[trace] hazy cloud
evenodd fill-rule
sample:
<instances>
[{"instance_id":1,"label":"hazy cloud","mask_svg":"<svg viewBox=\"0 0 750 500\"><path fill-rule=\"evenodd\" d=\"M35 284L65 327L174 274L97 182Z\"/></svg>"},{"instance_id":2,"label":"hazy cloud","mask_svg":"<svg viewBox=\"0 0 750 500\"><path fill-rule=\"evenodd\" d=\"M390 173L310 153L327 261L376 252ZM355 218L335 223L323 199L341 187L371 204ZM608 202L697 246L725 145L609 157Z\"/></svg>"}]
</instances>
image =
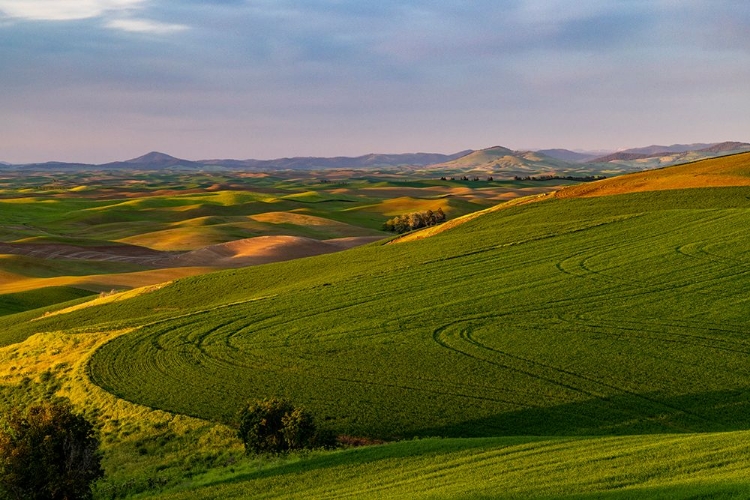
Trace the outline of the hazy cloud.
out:
<instances>
[{"instance_id":1,"label":"hazy cloud","mask_svg":"<svg viewBox=\"0 0 750 500\"><path fill-rule=\"evenodd\" d=\"M0 0L0 12L9 17L31 20L60 21L83 19L101 16L108 12L126 10L142 4L145 0Z\"/></svg>"},{"instance_id":2,"label":"hazy cloud","mask_svg":"<svg viewBox=\"0 0 750 500\"><path fill-rule=\"evenodd\" d=\"M114 19L105 23L106 27L125 31L147 33L162 34L186 30L189 26L178 24L172 24L153 21L145 19L127 18L122 19Z\"/></svg>"},{"instance_id":3,"label":"hazy cloud","mask_svg":"<svg viewBox=\"0 0 750 500\"><path fill-rule=\"evenodd\" d=\"M132 13L144 10L148 5L146 0L0 0L0 14L4 14L6 19L14 19L30 21L75 21L96 18L102 18L104 27L128 32L162 34L186 30L187 26L183 24L171 23L136 17L132 17Z\"/></svg>"}]
</instances>

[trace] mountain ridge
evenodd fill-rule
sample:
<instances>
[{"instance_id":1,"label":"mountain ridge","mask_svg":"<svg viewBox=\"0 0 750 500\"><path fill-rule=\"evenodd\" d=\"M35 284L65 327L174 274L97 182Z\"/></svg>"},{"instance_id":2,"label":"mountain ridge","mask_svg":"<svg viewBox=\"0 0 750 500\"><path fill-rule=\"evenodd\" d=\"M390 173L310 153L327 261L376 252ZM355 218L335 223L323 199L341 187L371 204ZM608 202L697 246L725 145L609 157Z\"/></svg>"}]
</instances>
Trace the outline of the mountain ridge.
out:
<instances>
[{"instance_id":1,"label":"mountain ridge","mask_svg":"<svg viewBox=\"0 0 750 500\"><path fill-rule=\"evenodd\" d=\"M681 145L668 146L675 149L668 151L638 152L654 148L662 148L662 146L652 146L645 148L635 148L614 153L587 161L587 163L607 163L615 161L631 161L642 160L667 156L673 156L679 158L686 158L689 153L713 153L738 152L750 149L750 143L734 141L725 141L725 142L709 144ZM682 148L690 146L706 146L699 149L689 149L685 150Z\"/></svg>"},{"instance_id":2,"label":"mountain ridge","mask_svg":"<svg viewBox=\"0 0 750 500\"><path fill-rule=\"evenodd\" d=\"M278 170L350 168L415 166L424 166L453 160L471 153L474 150L464 150L452 154L430 153L409 153L385 154L371 153L355 157L340 156L332 157L288 157L266 160L248 159L244 160L228 159L187 160L157 151L153 151L131 159L97 164L52 161L22 164L3 163L2 166L9 168L38 169L46 170L55 169L85 169L89 170L100 169L108 170L133 168L138 169L155 169L178 168L194 169L217 168L261 170L259 169Z\"/></svg>"},{"instance_id":3,"label":"mountain ridge","mask_svg":"<svg viewBox=\"0 0 750 500\"><path fill-rule=\"evenodd\" d=\"M637 168L641 169L694 160L710 156L750 149L750 142L726 141L718 143L677 144L670 146L653 145L642 148L633 148L598 157L590 152L577 152L565 149L513 150L499 145L477 150L469 149L450 154L434 153L372 153L356 156L313 157L286 157L266 160L252 159L213 159L187 160L158 151L153 151L134 158L98 164L54 161L20 164L0 162L0 168L20 170L115 170L119 169L150 170L173 169L199 170L208 169L263 170L301 170L394 167L421 167L433 169L448 168L470 168L482 173L498 169L521 174L566 171L571 172L584 169L583 164L613 164L617 162L633 162L620 164L628 169ZM649 158L674 157L651 166L640 163Z\"/></svg>"},{"instance_id":4,"label":"mountain ridge","mask_svg":"<svg viewBox=\"0 0 750 500\"><path fill-rule=\"evenodd\" d=\"M550 149L536 150L535 152L542 154L546 156L560 160L571 162L586 162L600 155L589 153L578 152L562 148Z\"/></svg>"}]
</instances>

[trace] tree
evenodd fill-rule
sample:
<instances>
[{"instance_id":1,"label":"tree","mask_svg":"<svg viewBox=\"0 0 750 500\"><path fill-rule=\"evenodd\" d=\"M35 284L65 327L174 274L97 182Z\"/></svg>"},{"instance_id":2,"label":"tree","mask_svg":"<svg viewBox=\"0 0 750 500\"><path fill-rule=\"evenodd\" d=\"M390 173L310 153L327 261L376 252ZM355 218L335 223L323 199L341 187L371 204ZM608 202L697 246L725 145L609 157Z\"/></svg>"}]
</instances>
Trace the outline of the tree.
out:
<instances>
[{"instance_id":1,"label":"tree","mask_svg":"<svg viewBox=\"0 0 750 500\"><path fill-rule=\"evenodd\" d=\"M74 414L69 404L48 402L30 406L24 414L16 410L6 417L3 427L0 431L0 487L9 498L66 500L91 498L91 483L104 476L101 466L101 455L98 449L99 442L95 435L93 425L82 416Z\"/></svg>"},{"instance_id":2,"label":"tree","mask_svg":"<svg viewBox=\"0 0 750 500\"><path fill-rule=\"evenodd\" d=\"M246 453L280 453L296 449L311 448L315 446L317 442L318 431L312 415L304 409L295 406L287 400L272 398L251 402L241 411L238 435L244 444Z\"/></svg>"},{"instance_id":3,"label":"tree","mask_svg":"<svg viewBox=\"0 0 750 500\"><path fill-rule=\"evenodd\" d=\"M436 211L428 210L421 212L416 212L395 217L383 223L383 230L399 233L399 234L419 228L432 226L445 221L446 217L442 209L439 207Z\"/></svg>"},{"instance_id":4,"label":"tree","mask_svg":"<svg viewBox=\"0 0 750 500\"><path fill-rule=\"evenodd\" d=\"M436 212L434 214L436 224L437 223L441 223L445 221L446 220L446 216L442 208L438 208Z\"/></svg>"}]
</instances>

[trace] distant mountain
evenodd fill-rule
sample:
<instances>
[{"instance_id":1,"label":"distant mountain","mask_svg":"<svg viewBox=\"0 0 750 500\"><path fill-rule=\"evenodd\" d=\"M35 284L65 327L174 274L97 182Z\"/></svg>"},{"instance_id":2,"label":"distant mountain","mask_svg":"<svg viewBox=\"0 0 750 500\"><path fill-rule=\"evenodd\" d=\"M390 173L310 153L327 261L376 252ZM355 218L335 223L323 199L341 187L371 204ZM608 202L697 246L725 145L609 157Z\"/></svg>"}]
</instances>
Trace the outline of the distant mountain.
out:
<instances>
[{"instance_id":1,"label":"distant mountain","mask_svg":"<svg viewBox=\"0 0 750 500\"><path fill-rule=\"evenodd\" d=\"M373 154L352 157L297 157L262 160L251 159L243 160L230 159L186 160L155 151L128 160L97 164L51 162L19 165L0 162L4 169L33 171L94 170L161 170L165 169L188 170L259 170L263 171L395 167L409 166L434 170L464 170L478 174L492 172L500 175L519 176L552 174L557 175L586 175L598 173L614 174L634 170L639 170L749 150L750 144L739 142L722 143L660 146L631 149L592 159L586 159L593 155L589 152L576 152L564 149L551 149L536 151L516 151L500 146L496 146L476 151L467 150L448 155L435 153ZM684 150L689 147L698 149Z\"/></svg>"},{"instance_id":2,"label":"distant mountain","mask_svg":"<svg viewBox=\"0 0 750 500\"><path fill-rule=\"evenodd\" d=\"M729 141L730 142L715 143L702 148L682 151L660 151L648 153L637 153L632 151L639 151L662 148L659 146L653 146L622 151L588 161L589 164L604 164L615 165L619 168L626 168L632 170L643 170L690 162L714 157L743 152L750 150L750 144L746 143ZM672 145L676 149L684 149L684 147L692 147L707 146L704 144L695 144L691 145Z\"/></svg>"},{"instance_id":3,"label":"distant mountain","mask_svg":"<svg viewBox=\"0 0 750 500\"><path fill-rule=\"evenodd\" d=\"M203 162L196 162L177 158L164 153L154 151L139 157L124 161L107 163L98 166L104 169L117 169L124 168L147 169L159 169L180 167L185 168L204 168Z\"/></svg>"},{"instance_id":4,"label":"distant mountain","mask_svg":"<svg viewBox=\"0 0 750 500\"><path fill-rule=\"evenodd\" d=\"M582 153L564 149L546 149L544 150L537 150L536 152L549 157L569 162L584 162L602 155L600 155L589 153Z\"/></svg>"},{"instance_id":5,"label":"distant mountain","mask_svg":"<svg viewBox=\"0 0 750 500\"><path fill-rule=\"evenodd\" d=\"M122 163L137 164L166 164L173 165L185 161L164 153L154 151L133 159L127 160Z\"/></svg>"},{"instance_id":6,"label":"distant mountain","mask_svg":"<svg viewBox=\"0 0 750 500\"><path fill-rule=\"evenodd\" d=\"M52 171L63 170L87 170L99 168L97 165L80 163L73 163L53 161L48 161L50 162L17 165L19 164L7 165L13 169L36 170L43 171L48 170Z\"/></svg>"},{"instance_id":7,"label":"distant mountain","mask_svg":"<svg viewBox=\"0 0 750 500\"><path fill-rule=\"evenodd\" d=\"M711 145L713 146L698 150L700 152L704 152L717 153L729 151L737 151L741 150L750 149L750 143L737 142L731 141Z\"/></svg>"},{"instance_id":8,"label":"distant mountain","mask_svg":"<svg viewBox=\"0 0 750 500\"><path fill-rule=\"evenodd\" d=\"M648 155L653 155L663 153L678 153L690 151L695 151L710 147L715 145L715 143L695 143L691 144L674 144L670 146L654 145L644 147L627 149L619 152L624 153Z\"/></svg>"},{"instance_id":9,"label":"distant mountain","mask_svg":"<svg viewBox=\"0 0 750 500\"><path fill-rule=\"evenodd\" d=\"M516 151L500 146L495 146L487 149L475 151L454 160L430 166L431 170L446 171L464 171L468 173L498 175L506 177L515 176L558 175L590 175L594 169L588 166L558 159L533 151Z\"/></svg>"},{"instance_id":10,"label":"distant mountain","mask_svg":"<svg viewBox=\"0 0 750 500\"><path fill-rule=\"evenodd\" d=\"M232 168L245 168L275 170L294 169L362 168L367 167L412 166L424 166L449 161L471 153L471 149L448 155L433 153L381 154L370 154L357 157L297 157L266 160L223 160L219 159L213 160L201 160L200 164L222 166Z\"/></svg>"},{"instance_id":11,"label":"distant mountain","mask_svg":"<svg viewBox=\"0 0 750 500\"><path fill-rule=\"evenodd\" d=\"M370 154L357 157L299 157L268 160L253 160L217 159L192 161L174 157L164 153L154 151L139 157L123 161L111 162L97 165L76 163L52 162L7 166L29 170L103 170L122 169L145 170L178 169L199 170L209 168L268 170L303 169L359 168L368 167L422 166L449 161L471 153L471 149L448 155L432 153L382 154Z\"/></svg>"},{"instance_id":12,"label":"distant mountain","mask_svg":"<svg viewBox=\"0 0 750 500\"><path fill-rule=\"evenodd\" d=\"M512 158L515 158L514 151L501 146L496 146L471 152L458 158L442 162L444 164L449 164L453 167L458 167L473 168L484 167L490 164L496 164L504 161L513 161Z\"/></svg>"},{"instance_id":13,"label":"distant mountain","mask_svg":"<svg viewBox=\"0 0 750 500\"><path fill-rule=\"evenodd\" d=\"M588 163L606 163L614 161L630 161L654 157L655 156L660 156L664 154L671 154L666 152L658 153L635 153L622 151L589 160Z\"/></svg>"}]
</instances>

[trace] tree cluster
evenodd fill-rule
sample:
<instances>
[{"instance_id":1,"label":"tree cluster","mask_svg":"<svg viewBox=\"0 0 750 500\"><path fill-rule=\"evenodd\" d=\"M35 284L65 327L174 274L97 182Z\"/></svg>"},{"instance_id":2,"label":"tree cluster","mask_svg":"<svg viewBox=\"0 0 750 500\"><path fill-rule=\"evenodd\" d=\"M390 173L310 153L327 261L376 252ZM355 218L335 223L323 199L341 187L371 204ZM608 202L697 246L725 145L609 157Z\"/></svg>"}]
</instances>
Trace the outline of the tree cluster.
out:
<instances>
[{"instance_id":1,"label":"tree cluster","mask_svg":"<svg viewBox=\"0 0 750 500\"><path fill-rule=\"evenodd\" d=\"M30 407L23 413L17 410L7 416L0 431L0 491L6 498L21 499L42 499L65 500L91 498L91 483L103 476L100 453L92 424L82 416L73 413L69 405L61 403L41 403Z\"/></svg>"},{"instance_id":2,"label":"tree cluster","mask_svg":"<svg viewBox=\"0 0 750 500\"><path fill-rule=\"evenodd\" d=\"M409 231L438 224L444 222L446 218L445 214L440 207L435 211L429 210L421 212L416 212L395 217L385 222L383 226L383 230L395 232L400 234Z\"/></svg>"},{"instance_id":3,"label":"tree cluster","mask_svg":"<svg viewBox=\"0 0 750 500\"><path fill-rule=\"evenodd\" d=\"M311 414L303 408L296 407L288 400L273 398L250 402L240 413L238 435L244 444L246 454L259 453L281 453L293 450L335 446L335 436L319 430Z\"/></svg>"},{"instance_id":4,"label":"tree cluster","mask_svg":"<svg viewBox=\"0 0 750 500\"><path fill-rule=\"evenodd\" d=\"M480 178L476 176L470 178L464 175L458 179L461 181L469 181L476 182L480 181ZM448 179L447 177L443 176L439 179L442 181L446 181L448 180L452 181L456 181L456 177L451 177ZM488 176L486 180L489 182L495 181L494 180L493 176Z\"/></svg>"}]
</instances>

